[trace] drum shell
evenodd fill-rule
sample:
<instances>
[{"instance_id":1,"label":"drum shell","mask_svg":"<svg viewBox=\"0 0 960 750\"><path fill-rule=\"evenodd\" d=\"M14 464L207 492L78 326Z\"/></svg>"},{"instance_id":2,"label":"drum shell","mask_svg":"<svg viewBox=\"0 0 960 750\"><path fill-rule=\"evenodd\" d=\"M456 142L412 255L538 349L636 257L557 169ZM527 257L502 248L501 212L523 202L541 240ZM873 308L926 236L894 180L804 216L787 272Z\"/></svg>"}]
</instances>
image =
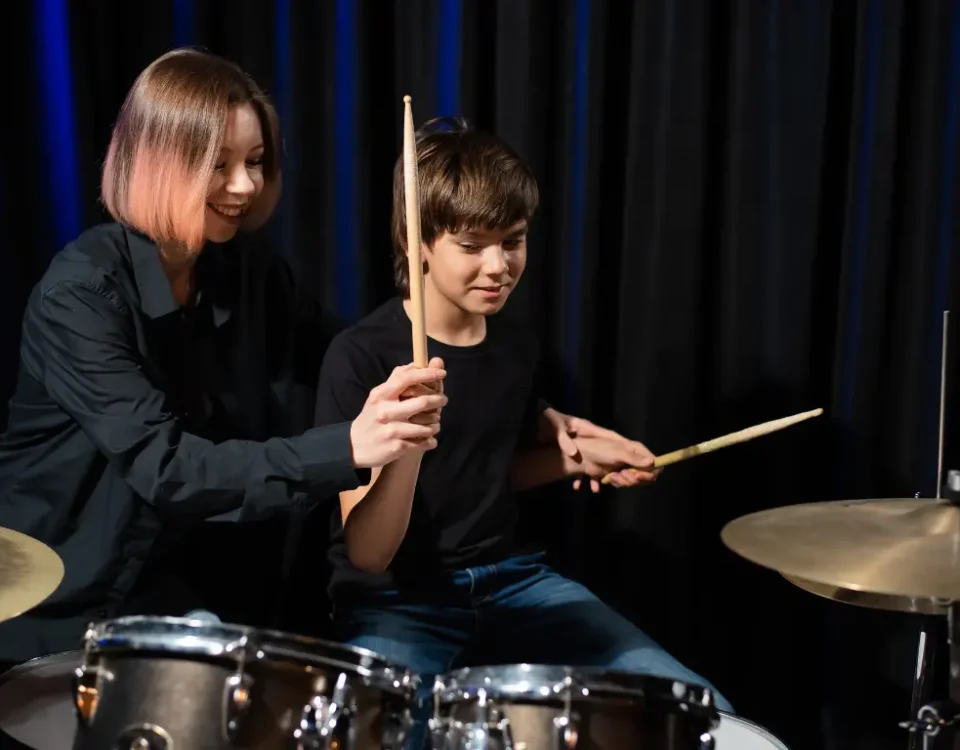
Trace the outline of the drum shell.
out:
<instances>
[{"instance_id":1,"label":"drum shell","mask_svg":"<svg viewBox=\"0 0 960 750\"><path fill-rule=\"evenodd\" d=\"M254 663L247 666L244 672L252 678L249 707L233 742L228 739L223 730L226 717L224 686L235 670L232 665L207 658L183 658L168 654L110 654L98 660L97 705L92 717L78 727L74 750L98 750L118 747L118 739L131 734L137 727L155 727L154 733L171 738L169 747L207 749L246 747L267 750L290 747L304 707L318 694L333 698L333 687L342 672L314 667L309 673L296 664ZM349 723L354 749L359 750L381 750L383 726L380 717L391 714L400 715L406 708L401 698L362 684L356 676L348 675L351 710ZM150 750L159 750L163 743L157 742Z\"/></svg>"},{"instance_id":2,"label":"drum shell","mask_svg":"<svg viewBox=\"0 0 960 750\"><path fill-rule=\"evenodd\" d=\"M561 703L512 701L498 703L509 724L513 748L525 747L529 750L621 750L626 747L641 750L699 750L704 746L702 738L715 725L710 719L681 712L673 706L660 703L619 700L589 701L573 701L571 708L571 721L575 734L564 736L556 721L565 715ZM485 711L476 705L460 704L444 709L444 714L464 723L481 723ZM465 744L455 730L447 730L442 736L434 735L433 750L455 750ZM503 746L495 737L495 746Z\"/></svg>"},{"instance_id":3,"label":"drum shell","mask_svg":"<svg viewBox=\"0 0 960 750\"><path fill-rule=\"evenodd\" d=\"M639 750L710 750L712 732L720 718L713 705L711 693L701 687L657 678L599 670L578 670L573 668L536 665L507 665L498 667L469 668L441 676L434 687L434 713L430 721L431 741L434 750L462 750L469 747L511 748L533 750L619 750L630 747Z\"/></svg>"},{"instance_id":4,"label":"drum shell","mask_svg":"<svg viewBox=\"0 0 960 750\"><path fill-rule=\"evenodd\" d=\"M73 750L171 750L177 748L266 750L308 747L331 740L342 750L399 749L417 680L402 668L384 664L375 654L330 643L276 633L222 626L187 625L167 618L153 622L146 618L128 622L109 622L100 635L87 639L96 646L88 651L76 686L80 718Z\"/></svg>"}]
</instances>

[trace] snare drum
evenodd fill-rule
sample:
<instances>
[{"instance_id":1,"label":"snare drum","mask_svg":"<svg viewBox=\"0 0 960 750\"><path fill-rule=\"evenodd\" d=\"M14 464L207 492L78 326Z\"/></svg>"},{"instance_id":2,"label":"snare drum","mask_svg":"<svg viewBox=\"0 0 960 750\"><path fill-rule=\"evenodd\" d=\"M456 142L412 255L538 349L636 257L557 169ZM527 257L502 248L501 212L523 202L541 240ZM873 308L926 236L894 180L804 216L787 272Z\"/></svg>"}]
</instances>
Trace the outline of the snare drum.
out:
<instances>
[{"instance_id":1,"label":"snare drum","mask_svg":"<svg viewBox=\"0 0 960 750\"><path fill-rule=\"evenodd\" d=\"M440 676L435 680L433 713L429 723L433 750L459 750L495 748L522 750L621 750L626 747L648 750L710 750L711 734L719 719L712 692L700 686L661 678L594 669L582 670L568 667L519 664L515 665L466 668Z\"/></svg>"},{"instance_id":2,"label":"snare drum","mask_svg":"<svg viewBox=\"0 0 960 750\"><path fill-rule=\"evenodd\" d=\"M374 653L354 647L272 631L179 618L155 617L129 617L97 623L86 633L83 660L77 671L75 694L79 722L74 750L160 750L249 748L263 750L295 748L336 748L340 750L400 750L407 735L418 678L401 665L389 663Z\"/></svg>"}]
</instances>

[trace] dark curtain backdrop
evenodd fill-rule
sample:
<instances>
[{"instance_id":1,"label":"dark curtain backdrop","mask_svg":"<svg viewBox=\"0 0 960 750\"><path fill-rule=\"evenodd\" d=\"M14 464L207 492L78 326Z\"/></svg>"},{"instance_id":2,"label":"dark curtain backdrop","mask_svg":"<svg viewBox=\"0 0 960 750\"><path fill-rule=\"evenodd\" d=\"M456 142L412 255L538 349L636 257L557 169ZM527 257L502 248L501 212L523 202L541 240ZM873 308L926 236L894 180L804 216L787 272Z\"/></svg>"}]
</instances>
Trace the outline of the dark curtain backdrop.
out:
<instances>
[{"instance_id":1,"label":"dark curtain backdrop","mask_svg":"<svg viewBox=\"0 0 960 750\"><path fill-rule=\"evenodd\" d=\"M957 144L960 95L960 1L800 0L405 0L72 2L15 0L5 8L3 166L0 176L1 303L5 321L0 390L13 390L21 309L29 289L64 241L103 218L97 199L98 170L117 108L138 71L175 44L198 44L239 61L274 96L283 118L286 149L286 198L270 231L306 282L346 321L355 320L391 294L388 220L392 164L401 150L402 95L412 94L416 121L457 113L504 136L529 160L543 187L543 205L531 234L529 271L508 312L534 317L550 361L549 395L559 406L613 427L661 452L820 405L826 416L788 431L670 468L653 488L580 497L561 491L529 501L560 568L586 582L691 666L711 676L746 717L769 727L795 749L903 746L918 617L862 610L819 599L728 552L718 536L724 524L749 512L798 502L935 493L942 309L957 306ZM947 429L948 466L960 467L953 411Z\"/></svg>"}]
</instances>

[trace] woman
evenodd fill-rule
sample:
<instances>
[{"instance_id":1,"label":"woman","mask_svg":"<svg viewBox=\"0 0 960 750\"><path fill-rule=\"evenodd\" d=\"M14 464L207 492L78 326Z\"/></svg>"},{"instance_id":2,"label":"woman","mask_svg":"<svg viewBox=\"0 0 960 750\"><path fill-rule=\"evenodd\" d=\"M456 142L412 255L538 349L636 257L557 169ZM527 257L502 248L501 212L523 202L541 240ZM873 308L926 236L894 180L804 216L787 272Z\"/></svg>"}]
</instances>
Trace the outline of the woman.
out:
<instances>
[{"instance_id":1,"label":"woman","mask_svg":"<svg viewBox=\"0 0 960 750\"><path fill-rule=\"evenodd\" d=\"M254 623L263 620L275 582L264 570L278 567L283 528L269 521L281 512L367 483L370 470L408 453L433 449L444 398L435 387L444 372L405 366L371 392L363 413L353 422L308 430L313 406L302 386L313 387L322 350L322 324L314 306L300 301L287 266L261 245L234 240L239 230L260 227L276 205L281 179L277 116L261 90L235 65L201 51L177 50L154 61L136 80L119 114L103 168L102 200L116 222L90 229L60 252L30 296L24 319L18 385L10 404L9 427L0 440L0 524L33 536L54 548L65 562L65 578L54 595L26 615L0 625L0 658L10 663L78 646L88 621L130 613L182 615L195 608L211 609L224 619ZM426 395L401 400L399 394L424 382L435 385Z\"/></svg>"}]
</instances>

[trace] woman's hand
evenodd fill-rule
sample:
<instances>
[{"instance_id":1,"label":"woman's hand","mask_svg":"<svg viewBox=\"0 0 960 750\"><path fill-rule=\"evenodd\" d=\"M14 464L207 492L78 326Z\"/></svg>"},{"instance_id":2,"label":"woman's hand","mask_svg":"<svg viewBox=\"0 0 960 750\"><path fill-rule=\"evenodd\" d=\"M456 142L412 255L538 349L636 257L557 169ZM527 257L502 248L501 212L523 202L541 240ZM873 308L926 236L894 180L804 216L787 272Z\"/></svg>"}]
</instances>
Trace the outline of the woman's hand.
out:
<instances>
[{"instance_id":1,"label":"woman's hand","mask_svg":"<svg viewBox=\"0 0 960 750\"><path fill-rule=\"evenodd\" d=\"M362 411L351 425L350 436L354 466L358 468L371 468L384 466L405 454L416 451L423 452L436 447L440 411L447 401L440 385L446 374L442 368L435 367L419 368L411 364L395 369L388 380L371 391ZM412 389L417 389L412 397L402 398ZM419 392L419 387L425 387L427 391Z\"/></svg>"}]
</instances>

